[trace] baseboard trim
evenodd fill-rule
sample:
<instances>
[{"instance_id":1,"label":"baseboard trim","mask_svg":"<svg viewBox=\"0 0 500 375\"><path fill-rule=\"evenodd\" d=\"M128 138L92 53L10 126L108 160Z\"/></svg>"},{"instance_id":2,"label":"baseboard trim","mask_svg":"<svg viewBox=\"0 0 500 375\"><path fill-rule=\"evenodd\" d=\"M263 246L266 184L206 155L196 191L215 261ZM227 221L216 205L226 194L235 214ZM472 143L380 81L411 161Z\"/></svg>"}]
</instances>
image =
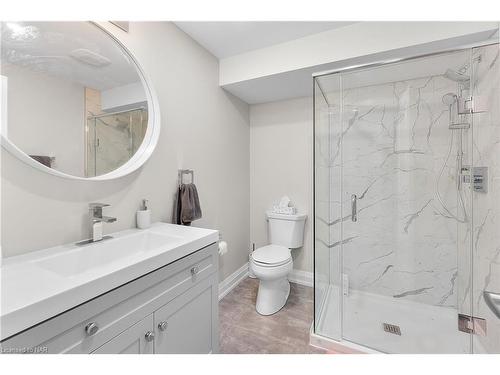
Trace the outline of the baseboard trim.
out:
<instances>
[{"instance_id":1,"label":"baseboard trim","mask_svg":"<svg viewBox=\"0 0 500 375\"><path fill-rule=\"evenodd\" d=\"M310 287L313 287L313 276L312 272L310 272L299 270L293 269L291 273L288 276L289 281L298 284Z\"/></svg>"},{"instance_id":2,"label":"baseboard trim","mask_svg":"<svg viewBox=\"0 0 500 375\"><path fill-rule=\"evenodd\" d=\"M249 265L247 261L243 266L238 269L219 283L219 298L218 296L219 302L223 298L232 290L242 281L249 275Z\"/></svg>"},{"instance_id":3,"label":"baseboard trim","mask_svg":"<svg viewBox=\"0 0 500 375\"><path fill-rule=\"evenodd\" d=\"M249 276L249 266L248 262L245 264L219 283L219 301L223 298L232 290L242 281ZM294 269L288 276L289 281L297 284L306 286L313 287L313 274L310 272L299 270Z\"/></svg>"}]
</instances>

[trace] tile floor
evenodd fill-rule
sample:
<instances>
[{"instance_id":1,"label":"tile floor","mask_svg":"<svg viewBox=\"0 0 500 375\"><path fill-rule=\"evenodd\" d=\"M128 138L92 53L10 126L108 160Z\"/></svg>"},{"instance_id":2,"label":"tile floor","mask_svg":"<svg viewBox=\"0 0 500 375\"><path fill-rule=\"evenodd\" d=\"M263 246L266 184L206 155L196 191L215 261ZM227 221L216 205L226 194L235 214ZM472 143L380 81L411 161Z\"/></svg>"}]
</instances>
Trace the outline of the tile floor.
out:
<instances>
[{"instance_id":1,"label":"tile floor","mask_svg":"<svg viewBox=\"0 0 500 375\"><path fill-rule=\"evenodd\" d=\"M313 293L312 288L292 283L290 296L285 307L275 314L268 316L261 316L254 310L258 287L258 279L247 278L221 300L219 304L220 338L220 352L227 354L279 354L324 353L324 351L309 345L309 334L311 323L313 319Z\"/></svg>"}]
</instances>

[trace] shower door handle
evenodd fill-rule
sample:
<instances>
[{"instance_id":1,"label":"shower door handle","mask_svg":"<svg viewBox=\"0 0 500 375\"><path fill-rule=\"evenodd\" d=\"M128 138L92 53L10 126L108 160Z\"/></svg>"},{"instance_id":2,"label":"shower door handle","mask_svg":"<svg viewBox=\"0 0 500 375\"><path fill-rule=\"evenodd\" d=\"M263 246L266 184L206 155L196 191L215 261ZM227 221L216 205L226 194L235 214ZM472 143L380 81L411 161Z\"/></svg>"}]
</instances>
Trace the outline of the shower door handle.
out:
<instances>
[{"instance_id":1,"label":"shower door handle","mask_svg":"<svg viewBox=\"0 0 500 375\"><path fill-rule=\"evenodd\" d=\"M357 222L357 198L356 194L352 194L351 197L351 218L353 222Z\"/></svg>"}]
</instances>

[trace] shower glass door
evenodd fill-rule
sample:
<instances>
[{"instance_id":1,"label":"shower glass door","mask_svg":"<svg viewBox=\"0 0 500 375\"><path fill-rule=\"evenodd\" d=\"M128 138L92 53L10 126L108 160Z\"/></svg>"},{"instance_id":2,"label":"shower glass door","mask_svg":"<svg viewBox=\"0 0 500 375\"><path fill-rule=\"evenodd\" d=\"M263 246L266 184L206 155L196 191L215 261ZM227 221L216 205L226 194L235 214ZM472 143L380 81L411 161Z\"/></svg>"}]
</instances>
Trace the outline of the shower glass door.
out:
<instances>
[{"instance_id":1,"label":"shower glass door","mask_svg":"<svg viewBox=\"0 0 500 375\"><path fill-rule=\"evenodd\" d=\"M343 97L342 101L343 211L346 218L343 223L343 269L345 285L343 291L343 338L383 352L398 353L467 353L471 352L470 335L456 329L459 311L469 315L470 297L465 291L470 282L470 239L468 233L471 188L462 182L471 158L469 145L472 134L469 116L456 114L456 98L463 95L464 83L454 81L445 75L448 69L459 70L464 77L470 61L470 51L465 51L342 74ZM459 124L454 131L450 122Z\"/></svg>"}]
</instances>

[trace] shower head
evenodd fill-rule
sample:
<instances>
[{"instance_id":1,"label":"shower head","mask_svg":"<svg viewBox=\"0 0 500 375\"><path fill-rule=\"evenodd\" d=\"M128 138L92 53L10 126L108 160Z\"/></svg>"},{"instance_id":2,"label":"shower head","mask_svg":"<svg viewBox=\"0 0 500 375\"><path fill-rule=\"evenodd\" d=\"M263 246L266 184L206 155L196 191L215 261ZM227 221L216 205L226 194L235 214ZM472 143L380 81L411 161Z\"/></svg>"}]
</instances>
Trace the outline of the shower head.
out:
<instances>
[{"instance_id":1,"label":"shower head","mask_svg":"<svg viewBox=\"0 0 500 375\"><path fill-rule=\"evenodd\" d=\"M444 95L443 94L442 100L443 104L450 106L454 104L457 99L457 95L453 93L448 93Z\"/></svg>"},{"instance_id":2,"label":"shower head","mask_svg":"<svg viewBox=\"0 0 500 375\"><path fill-rule=\"evenodd\" d=\"M465 64L461 67L456 70L451 69L447 69L443 76L451 80L464 85L466 89L470 89L470 75L465 74L473 65L473 63L480 63L482 60L482 55L478 54L477 56L473 57L472 61Z\"/></svg>"},{"instance_id":3,"label":"shower head","mask_svg":"<svg viewBox=\"0 0 500 375\"><path fill-rule=\"evenodd\" d=\"M448 78L449 79L458 83L464 84L467 88L470 82L470 76L456 71L452 69L447 69L445 73L444 72L444 77Z\"/></svg>"},{"instance_id":4,"label":"shower head","mask_svg":"<svg viewBox=\"0 0 500 375\"><path fill-rule=\"evenodd\" d=\"M456 71L451 69L447 69L444 75L446 77L451 80L458 82L465 82L470 80L470 77L467 75Z\"/></svg>"}]
</instances>

